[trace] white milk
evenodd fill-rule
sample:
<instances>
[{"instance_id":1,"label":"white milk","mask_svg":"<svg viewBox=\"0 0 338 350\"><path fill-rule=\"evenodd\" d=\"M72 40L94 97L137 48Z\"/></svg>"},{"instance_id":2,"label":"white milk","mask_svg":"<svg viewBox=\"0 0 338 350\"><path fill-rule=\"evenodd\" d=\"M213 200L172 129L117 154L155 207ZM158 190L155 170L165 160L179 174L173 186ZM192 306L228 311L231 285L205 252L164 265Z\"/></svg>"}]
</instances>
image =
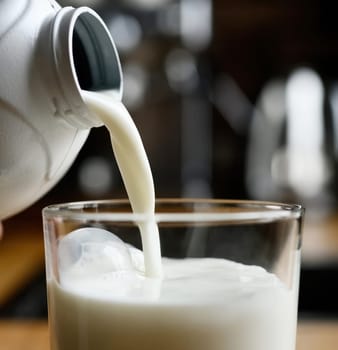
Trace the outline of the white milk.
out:
<instances>
[{"instance_id":1,"label":"white milk","mask_svg":"<svg viewBox=\"0 0 338 350\"><path fill-rule=\"evenodd\" d=\"M139 226L141 234L143 248L145 259L145 272L148 277L161 277L161 254L158 230L153 217L155 205L155 194L153 180L151 171L147 156L140 136L136 127L129 113L121 102L113 100L111 96L93 92L84 92L83 94L87 105L93 112L104 124L109 131L114 154L134 213L138 213L149 214L149 220Z\"/></svg>"},{"instance_id":2,"label":"white milk","mask_svg":"<svg viewBox=\"0 0 338 350\"><path fill-rule=\"evenodd\" d=\"M156 349L169 350L294 350L297 290L288 290L277 277L256 266L248 266L220 259L194 259L176 260L162 258L164 279L153 279L128 271L99 275L94 278L77 278L74 270L64 274L61 286L54 281L49 284L49 293L52 336L52 342L57 350L109 350L113 349L136 350Z\"/></svg>"},{"instance_id":3,"label":"white milk","mask_svg":"<svg viewBox=\"0 0 338 350\"><path fill-rule=\"evenodd\" d=\"M177 260L161 258L158 232L154 217L154 188L149 164L138 133L128 113L122 104L94 93L86 93L85 98L88 105L110 130L113 148L134 212L150 214L148 223L140 226L144 255L134 248L129 248L133 267L109 272L108 268L103 273L99 266L106 264L95 259L87 259L95 262L89 275L86 264L79 263L60 273L60 282L48 281L50 327L52 334L51 342L54 350L206 350L294 350L297 292L297 283L293 284L293 290L287 289L276 276L257 266L248 266L221 259L191 259Z\"/></svg>"}]
</instances>

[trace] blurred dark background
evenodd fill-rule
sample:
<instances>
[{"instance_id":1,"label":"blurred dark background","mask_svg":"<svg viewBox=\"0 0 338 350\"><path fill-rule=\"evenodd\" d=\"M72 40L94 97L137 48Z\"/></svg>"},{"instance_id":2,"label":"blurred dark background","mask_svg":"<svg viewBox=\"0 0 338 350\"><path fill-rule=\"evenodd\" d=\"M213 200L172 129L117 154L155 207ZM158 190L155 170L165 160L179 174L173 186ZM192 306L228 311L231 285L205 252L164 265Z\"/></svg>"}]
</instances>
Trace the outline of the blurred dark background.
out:
<instances>
[{"instance_id":1,"label":"blurred dark background","mask_svg":"<svg viewBox=\"0 0 338 350\"><path fill-rule=\"evenodd\" d=\"M317 316L338 317L337 285L334 281L338 275L338 83L338 34L337 7L334 1L200 0L144 0L88 1L61 1L62 5L91 6L102 16L112 34L121 58L124 77L124 101L140 131L152 167L157 197L210 196L221 198L259 199L302 203L308 210L304 230L304 248L300 295L300 317ZM126 196L112 153L107 131L103 128L93 129L73 166L60 183L38 203L20 215L31 220L32 225L42 225L39 218L42 206L55 202L120 197ZM44 276L42 270L31 277L0 309L0 315L18 317L45 317ZM16 217L4 224L8 231L16 227Z\"/></svg>"},{"instance_id":2,"label":"blurred dark background","mask_svg":"<svg viewBox=\"0 0 338 350\"><path fill-rule=\"evenodd\" d=\"M338 25L335 19L335 2L310 1L305 4L300 1L142 0L108 1L89 1L63 1L64 5L69 4L91 6L103 17L116 43L121 58L124 77L124 102L131 113L141 133L154 174L158 196L202 195L211 193L215 197L240 198L253 198L296 201L317 206L319 198L325 209L335 207L337 200L337 185L338 117L335 105L336 93L338 47L337 42ZM89 138L72 169L49 196L55 199L112 197L124 190L114 162L107 133L104 127L92 130ZM285 150L292 143L300 158L313 158L292 169L290 157ZM289 174L281 174L283 166L301 174L296 175L309 184L303 186ZM305 106L317 111L314 116L294 117ZM256 160L264 167L258 175L254 164ZM299 130L292 118L296 118L303 127ZM305 178L311 174L318 177L311 182ZM270 126L272 118L279 119L277 125ZM276 142L261 139L269 139L273 133ZM300 106L294 105L294 99L300 100ZM271 104L278 115L268 109ZM320 167L323 173L313 174ZM277 158L284 152L284 159ZM312 184L316 189L308 189Z\"/></svg>"}]
</instances>

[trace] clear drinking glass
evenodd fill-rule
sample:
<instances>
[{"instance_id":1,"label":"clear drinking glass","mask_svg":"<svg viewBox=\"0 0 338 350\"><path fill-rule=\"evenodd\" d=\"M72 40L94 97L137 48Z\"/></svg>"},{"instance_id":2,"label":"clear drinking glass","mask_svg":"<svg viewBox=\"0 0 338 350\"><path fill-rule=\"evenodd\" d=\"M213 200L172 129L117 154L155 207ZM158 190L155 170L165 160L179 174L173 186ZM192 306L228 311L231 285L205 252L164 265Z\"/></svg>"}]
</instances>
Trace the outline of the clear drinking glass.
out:
<instances>
[{"instance_id":1,"label":"clear drinking glass","mask_svg":"<svg viewBox=\"0 0 338 350\"><path fill-rule=\"evenodd\" d=\"M159 229L163 267L163 278L145 278L142 268L143 256L138 249L142 249L139 228L141 223L150 217L133 213L127 200L79 202L48 206L43 211L49 317L52 350L129 350L133 349L190 350L295 350L302 221L304 209L300 206L266 202L198 199L163 199L156 202L155 219ZM117 237L123 240L127 245L123 244Z\"/></svg>"}]
</instances>

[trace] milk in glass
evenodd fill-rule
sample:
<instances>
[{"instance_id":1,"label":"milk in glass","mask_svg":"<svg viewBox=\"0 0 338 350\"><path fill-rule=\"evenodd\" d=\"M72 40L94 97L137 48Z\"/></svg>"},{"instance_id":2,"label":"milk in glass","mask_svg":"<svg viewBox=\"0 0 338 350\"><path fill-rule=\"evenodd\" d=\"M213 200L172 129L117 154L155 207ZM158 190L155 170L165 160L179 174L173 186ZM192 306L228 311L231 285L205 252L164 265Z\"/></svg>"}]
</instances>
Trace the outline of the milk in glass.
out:
<instances>
[{"instance_id":1,"label":"milk in glass","mask_svg":"<svg viewBox=\"0 0 338 350\"><path fill-rule=\"evenodd\" d=\"M142 240L143 252L125 244L116 237L98 228L96 233L108 240L101 254L99 248L90 245L83 247L81 257L71 266L61 267L59 281L48 280L50 326L52 331L51 342L54 350L152 350L294 350L297 301L297 275L290 289L273 274L257 266L249 266L223 259L203 258L172 259L161 257L159 237L154 213L155 195L151 171L140 137L132 120L124 106L100 93L86 92L84 96L88 106L110 131L113 150L134 212L145 214L146 220L139 224ZM67 235L59 244L60 249L75 236L84 234L79 231Z\"/></svg>"}]
</instances>

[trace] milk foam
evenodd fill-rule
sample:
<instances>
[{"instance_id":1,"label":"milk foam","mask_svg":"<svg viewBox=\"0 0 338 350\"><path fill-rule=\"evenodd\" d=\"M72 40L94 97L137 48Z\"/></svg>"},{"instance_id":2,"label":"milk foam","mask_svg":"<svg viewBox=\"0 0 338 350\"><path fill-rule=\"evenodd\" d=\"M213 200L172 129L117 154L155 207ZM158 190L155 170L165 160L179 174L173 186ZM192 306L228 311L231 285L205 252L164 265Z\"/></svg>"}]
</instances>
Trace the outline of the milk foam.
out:
<instances>
[{"instance_id":1,"label":"milk foam","mask_svg":"<svg viewBox=\"0 0 338 350\"><path fill-rule=\"evenodd\" d=\"M127 264L125 268L107 271L107 263L103 257L101 266L95 261L96 270L93 274L93 267L82 261L66 271L62 271L60 278L62 288L81 297L105 300L109 302L147 303L152 302L159 304L198 304L225 304L237 299L257 297L261 294L265 297L279 293L284 294L285 298L291 293L275 275L269 273L259 266L249 266L222 259L205 258L201 259L192 258L186 259L162 259L163 273L163 279L148 278L144 275L142 263L142 252L134 248L129 248L131 256L136 254L137 266L131 267ZM87 260L88 256L81 259Z\"/></svg>"}]
</instances>

